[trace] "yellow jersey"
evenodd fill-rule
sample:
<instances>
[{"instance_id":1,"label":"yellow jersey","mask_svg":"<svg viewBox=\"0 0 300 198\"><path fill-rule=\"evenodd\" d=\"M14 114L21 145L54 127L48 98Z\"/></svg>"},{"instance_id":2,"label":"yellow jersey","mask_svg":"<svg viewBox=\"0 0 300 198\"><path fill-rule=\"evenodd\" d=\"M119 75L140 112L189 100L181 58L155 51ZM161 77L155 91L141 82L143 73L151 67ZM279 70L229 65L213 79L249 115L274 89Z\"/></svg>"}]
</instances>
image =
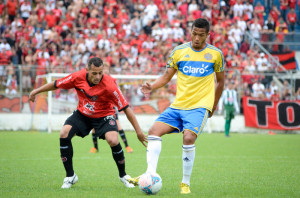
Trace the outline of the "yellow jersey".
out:
<instances>
[{"instance_id":1,"label":"yellow jersey","mask_svg":"<svg viewBox=\"0 0 300 198\"><path fill-rule=\"evenodd\" d=\"M205 108L211 112L213 107L215 96L215 89L214 72L223 72L225 67L224 58L222 51L210 44L206 44L205 48L199 51L194 50L191 46L191 42L186 43L175 47L171 53L166 68L175 68L177 71L177 90L176 97L174 101L170 107L177 109L188 110L198 108Z\"/></svg>"}]
</instances>

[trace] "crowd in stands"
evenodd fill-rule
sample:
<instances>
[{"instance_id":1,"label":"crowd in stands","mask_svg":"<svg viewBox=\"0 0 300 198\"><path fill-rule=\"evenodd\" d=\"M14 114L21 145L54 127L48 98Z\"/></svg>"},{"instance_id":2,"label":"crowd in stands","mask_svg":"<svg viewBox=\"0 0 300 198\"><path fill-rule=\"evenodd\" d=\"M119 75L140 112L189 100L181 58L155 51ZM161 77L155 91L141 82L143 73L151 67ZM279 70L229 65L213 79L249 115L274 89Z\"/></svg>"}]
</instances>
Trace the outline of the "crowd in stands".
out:
<instances>
[{"instance_id":1,"label":"crowd in stands","mask_svg":"<svg viewBox=\"0 0 300 198\"><path fill-rule=\"evenodd\" d=\"M260 96L255 87L257 82L262 82L265 88L264 95L269 98L276 92L271 88L272 74L275 68L269 63L265 54L261 52L257 46L253 46L245 37L245 32L249 31L254 38L270 41L282 41L281 33L271 37L262 38L262 33L294 31L297 18L295 11L296 5L300 0L282 0L279 8L268 1L268 5L262 5L259 0L255 5L253 0L134 0L66 0L62 1L48 0L0 0L0 69L1 89L6 89L7 93L16 93L10 90L18 91L17 85L22 83L23 91L28 92L33 88L36 76L48 73L70 73L84 68L89 58L95 56L100 57L111 66L112 74L161 74L164 70L171 50L177 45L190 41L190 31L193 21L200 17L207 18L211 23L211 34L208 42L223 50L228 70L227 78L236 81L236 85L240 84L236 75L235 70L239 71L242 75L244 95ZM282 45L272 45L272 51L282 51ZM22 66L22 80L20 83L18 66ZM293 94L289 88L289 94ZM267 90L272 90L269 94Z\"/></svg>"}]
</instances>

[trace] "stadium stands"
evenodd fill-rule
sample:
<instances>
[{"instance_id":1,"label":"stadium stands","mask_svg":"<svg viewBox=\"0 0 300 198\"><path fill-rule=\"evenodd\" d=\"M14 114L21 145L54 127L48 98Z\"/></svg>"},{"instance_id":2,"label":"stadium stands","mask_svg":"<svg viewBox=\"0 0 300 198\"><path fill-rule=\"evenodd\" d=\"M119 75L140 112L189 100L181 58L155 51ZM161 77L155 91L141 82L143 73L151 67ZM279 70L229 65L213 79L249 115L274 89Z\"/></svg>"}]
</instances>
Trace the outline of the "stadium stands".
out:
<instances>
[{"instance_id":1,"label":"stadium stands","mask_svg":"<svg viewBox=\"0 0 300 198\"><path fill-rule=\"evenodd\" d=\"M256 60L260 57L261 50L256 46L254 46L245 39L245 32L250 31L252 36L264 43L267 50L280 52L288 50L282 46L279 42L287 41L292 43L300 37L299 15L299 1L291 0L275 1L261 0L215 0L211 1L205 0L180 0L174 1L168 0L164 1L160 0L83 0L73 1L29 0L9 0L0 2L0 66L1 92L8 88L18 90L18 85L25 83L20 80L20 70L15 66L19 65L26 66L25 73L34 86L36 75L51 73L69 73L83 68L91 56L99 56L109 63L112 69L112 73L119 74L161 74L168 59L168 55L173 47L190 40L190 30L193 20L199 17L206 17L212 24L212 31L209 42L223 50L229 72L227 78L237 82L237 77L232 71L237 70L243 75L250 75L249 87L251 89L254 79L266 72L270 66L272 71L276 70L270 62L266 62L265 67L260 68ZM14 73L17 77L14 86L10 88ZM287 32L292 32L295 31L294 36L286 36ZM247 71L253 66L254 70ZM298 49L295 46L289 49Z\"/></svg>"}]
</instances>

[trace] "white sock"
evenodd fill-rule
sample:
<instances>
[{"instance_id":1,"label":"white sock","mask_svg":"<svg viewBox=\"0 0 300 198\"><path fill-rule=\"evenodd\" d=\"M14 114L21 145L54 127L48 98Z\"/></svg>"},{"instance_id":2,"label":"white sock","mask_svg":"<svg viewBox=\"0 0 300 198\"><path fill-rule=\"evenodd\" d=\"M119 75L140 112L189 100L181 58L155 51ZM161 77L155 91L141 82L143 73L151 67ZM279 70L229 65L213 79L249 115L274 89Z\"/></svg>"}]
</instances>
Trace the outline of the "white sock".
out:
<instances>
[{"instance_id":1,"label":"white sock","mask_svg":"<svg viewBox=\"0 0 300 198\"><path fill-rule=\"evenodd\" d=\"M192 145L183 145L182 147L183 151L182 155L183 165L183 174L182 183L184 183L190 185L190 179L192 171L194 161L195 157L195 146L194 144Z\"/></svg>"},{"instance_id":2,"label":"white sock","mask_svg":"<svg viewBox=\"0 0 300 198\"><path fill-rule=\"evenodd\" d=\"M159 157L161 150L161 137L149 135L148 138L147 155L147 170L146 172L152 173L156 173L156 170Z\"/></svg>"}]
</instances>

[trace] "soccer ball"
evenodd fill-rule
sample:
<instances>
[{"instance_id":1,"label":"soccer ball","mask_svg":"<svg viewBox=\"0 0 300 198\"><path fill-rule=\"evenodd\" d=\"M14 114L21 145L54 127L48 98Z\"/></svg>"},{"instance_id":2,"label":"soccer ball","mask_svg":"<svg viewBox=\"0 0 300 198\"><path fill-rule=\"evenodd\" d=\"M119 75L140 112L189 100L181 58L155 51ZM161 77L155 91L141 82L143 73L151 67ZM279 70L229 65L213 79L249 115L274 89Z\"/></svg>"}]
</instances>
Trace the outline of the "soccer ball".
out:
<instances>
[{"instance_id":1,"label":"soccer ball","mask_svg":"<svg viewBox=\"0 0 300 198\"><path fill-rule=\"evenodd\" d=\"M151 195L151 194L155 194L159 192L162 186L162 180L160 176L156 173L144 173L139 179L138 185L139 185L140 190L145 193Z\"/></svg>"}]
</instances>

